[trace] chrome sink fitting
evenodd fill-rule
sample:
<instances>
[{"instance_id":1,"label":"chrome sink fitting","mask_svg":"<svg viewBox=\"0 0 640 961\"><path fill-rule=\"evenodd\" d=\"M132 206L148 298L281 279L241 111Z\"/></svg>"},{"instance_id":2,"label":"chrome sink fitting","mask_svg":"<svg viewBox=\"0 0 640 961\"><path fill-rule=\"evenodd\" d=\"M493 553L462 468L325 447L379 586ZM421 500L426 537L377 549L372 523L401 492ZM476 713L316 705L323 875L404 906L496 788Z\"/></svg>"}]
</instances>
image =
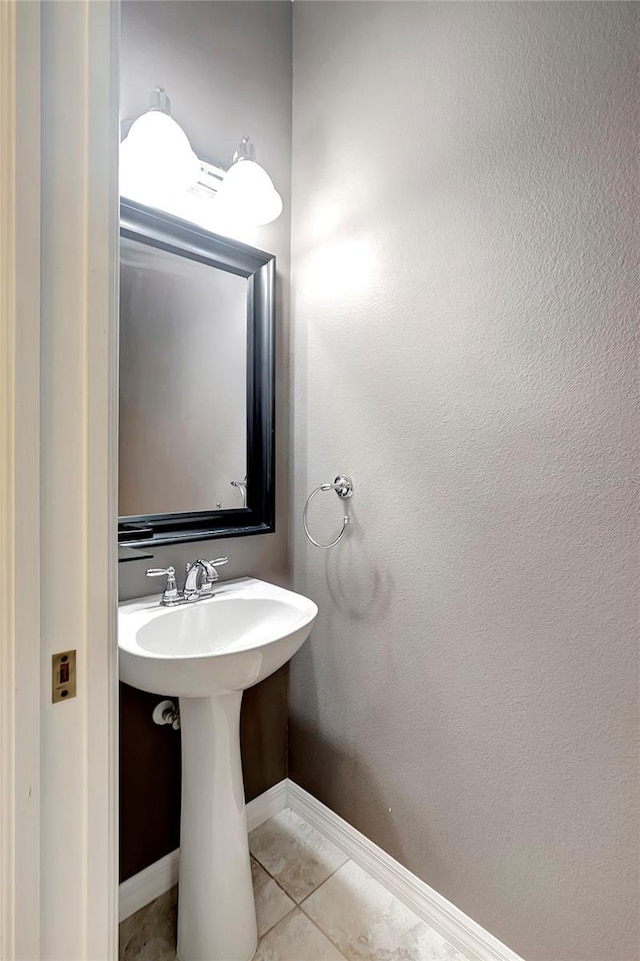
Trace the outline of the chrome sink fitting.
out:
<instances>
[{"instance_id":1,"label":"chrome sink fitting","mask_svg":"<svg viewBox=\"0 0 640 961\"><path fill-rule=\"evenodd\" d=\"M213 586L219 579L218 567L228 563L229 558L225 556L210 561L198 559L193 563L187 563L185 571L185 584L182 592L178 591L175 573L175 568L170 566L165 569L159 568L148 569L145 574L149 577L166 576L167 580L159 605L171 607L187 603L192 603L205 598L213 596Z\"/></svg>"}]
</instances>

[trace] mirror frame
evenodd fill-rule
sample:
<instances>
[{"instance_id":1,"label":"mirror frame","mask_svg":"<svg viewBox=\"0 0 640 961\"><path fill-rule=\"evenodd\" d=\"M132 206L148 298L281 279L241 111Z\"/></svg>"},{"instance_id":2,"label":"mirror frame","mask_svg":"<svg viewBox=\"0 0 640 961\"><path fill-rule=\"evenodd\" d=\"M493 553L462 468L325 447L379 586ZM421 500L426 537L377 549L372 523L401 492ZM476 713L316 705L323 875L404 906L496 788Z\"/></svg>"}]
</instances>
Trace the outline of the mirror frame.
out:
<instances>
[{"instance_id":1,"label":"mirror frame","mask_svg":"<svg viewBox=\"0 0 640 961\"><path fill-rule=\"evenodd\" d=\"M275 531L275 256L237 241L211 233L198 226L161 211L123 199L120 206L120 236L182 256L247 278L247 503L251 506L235 509L140 515L119 517L117 542L135 547L151 548L160 545L218 538L267 533Z\"/></svg>"}]
</instances>

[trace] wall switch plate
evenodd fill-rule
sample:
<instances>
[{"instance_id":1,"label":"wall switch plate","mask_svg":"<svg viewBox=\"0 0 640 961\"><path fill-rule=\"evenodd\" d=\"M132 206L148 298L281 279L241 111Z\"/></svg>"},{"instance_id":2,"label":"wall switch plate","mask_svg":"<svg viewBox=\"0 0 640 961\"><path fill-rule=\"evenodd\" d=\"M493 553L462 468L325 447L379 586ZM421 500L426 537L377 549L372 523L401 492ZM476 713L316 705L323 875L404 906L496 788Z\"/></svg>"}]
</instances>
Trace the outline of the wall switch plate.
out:
<instances>
[{"instance_id":1,"label":"wall switch plate","mask_svg":"<svg viewBox=\"0 0 640 961\"><path fill-rule=\"evenodd\" d=\"M52 655L52 702L55 703L76 697L76 650L70 650Z\"/></svg>"}]
</instances>

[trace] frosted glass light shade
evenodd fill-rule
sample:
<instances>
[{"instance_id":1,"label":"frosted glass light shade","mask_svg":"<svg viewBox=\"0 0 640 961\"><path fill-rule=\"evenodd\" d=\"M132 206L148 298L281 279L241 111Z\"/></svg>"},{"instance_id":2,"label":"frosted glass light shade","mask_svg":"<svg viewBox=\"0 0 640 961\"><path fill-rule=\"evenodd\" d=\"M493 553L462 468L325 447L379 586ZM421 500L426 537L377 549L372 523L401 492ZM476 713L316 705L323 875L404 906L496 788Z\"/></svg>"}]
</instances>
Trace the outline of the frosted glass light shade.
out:
<instances>
[{"instance_id":1,"label":"frosted glass light shade","mask_svg":"<svg viewBox=\"0 0 640 961\"><path fill-rule=\"evenodd\" d=\"M127 136L120 145L120 191L122 195L146 203L161 202L165 196L184 192L194 185L200 173L200 163L181 127L166 113L160 110L150 110L138 118L132 125Z\"/></svg>"},{"instance_id":2,"label":"frosted glass light shade","mask_svg":"<svg viewBox=\"0 0 640 961\"><path fill-rule=\"evenodd\" d=\"M216 204L220 213L224 216L245 223L258 226L273 222L283 210L283 202L267 172L254 160L242 158L235 162L226 174L216 196Z\"/></svg>"}]
</instances>

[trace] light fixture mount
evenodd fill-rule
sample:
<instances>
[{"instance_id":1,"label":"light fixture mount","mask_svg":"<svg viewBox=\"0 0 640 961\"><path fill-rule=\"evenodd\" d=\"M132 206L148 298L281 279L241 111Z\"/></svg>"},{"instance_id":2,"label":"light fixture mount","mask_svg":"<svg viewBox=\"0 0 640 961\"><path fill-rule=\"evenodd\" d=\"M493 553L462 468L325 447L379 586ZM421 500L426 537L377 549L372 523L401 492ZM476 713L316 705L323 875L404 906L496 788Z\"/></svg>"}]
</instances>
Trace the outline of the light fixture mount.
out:
<instances>
[{"instance_id":1,"label":"light fixture mount","mask_svg":"<svg viewBox=\"0 0 640 961\"><path fill-rule=\"evenodd\" d=\"M256 156L256 152L255 147L250 140L249 136L245 135L242 139L238 147L233 156L233 163L236 163L240 160L250 160L255 162Z\"/></svg>"},{"instance_id":2,"label":"light fixture mount","mask_svg":"<svg viewBox=\"0 0 640 961\"><path fill-rule=\"evenodd\" d=\"M171 117L171 101L167 94L165 89L161 86L157 85L152 92L150 98L150 109L164 113Z\"/></svg>"}]
</instances>

